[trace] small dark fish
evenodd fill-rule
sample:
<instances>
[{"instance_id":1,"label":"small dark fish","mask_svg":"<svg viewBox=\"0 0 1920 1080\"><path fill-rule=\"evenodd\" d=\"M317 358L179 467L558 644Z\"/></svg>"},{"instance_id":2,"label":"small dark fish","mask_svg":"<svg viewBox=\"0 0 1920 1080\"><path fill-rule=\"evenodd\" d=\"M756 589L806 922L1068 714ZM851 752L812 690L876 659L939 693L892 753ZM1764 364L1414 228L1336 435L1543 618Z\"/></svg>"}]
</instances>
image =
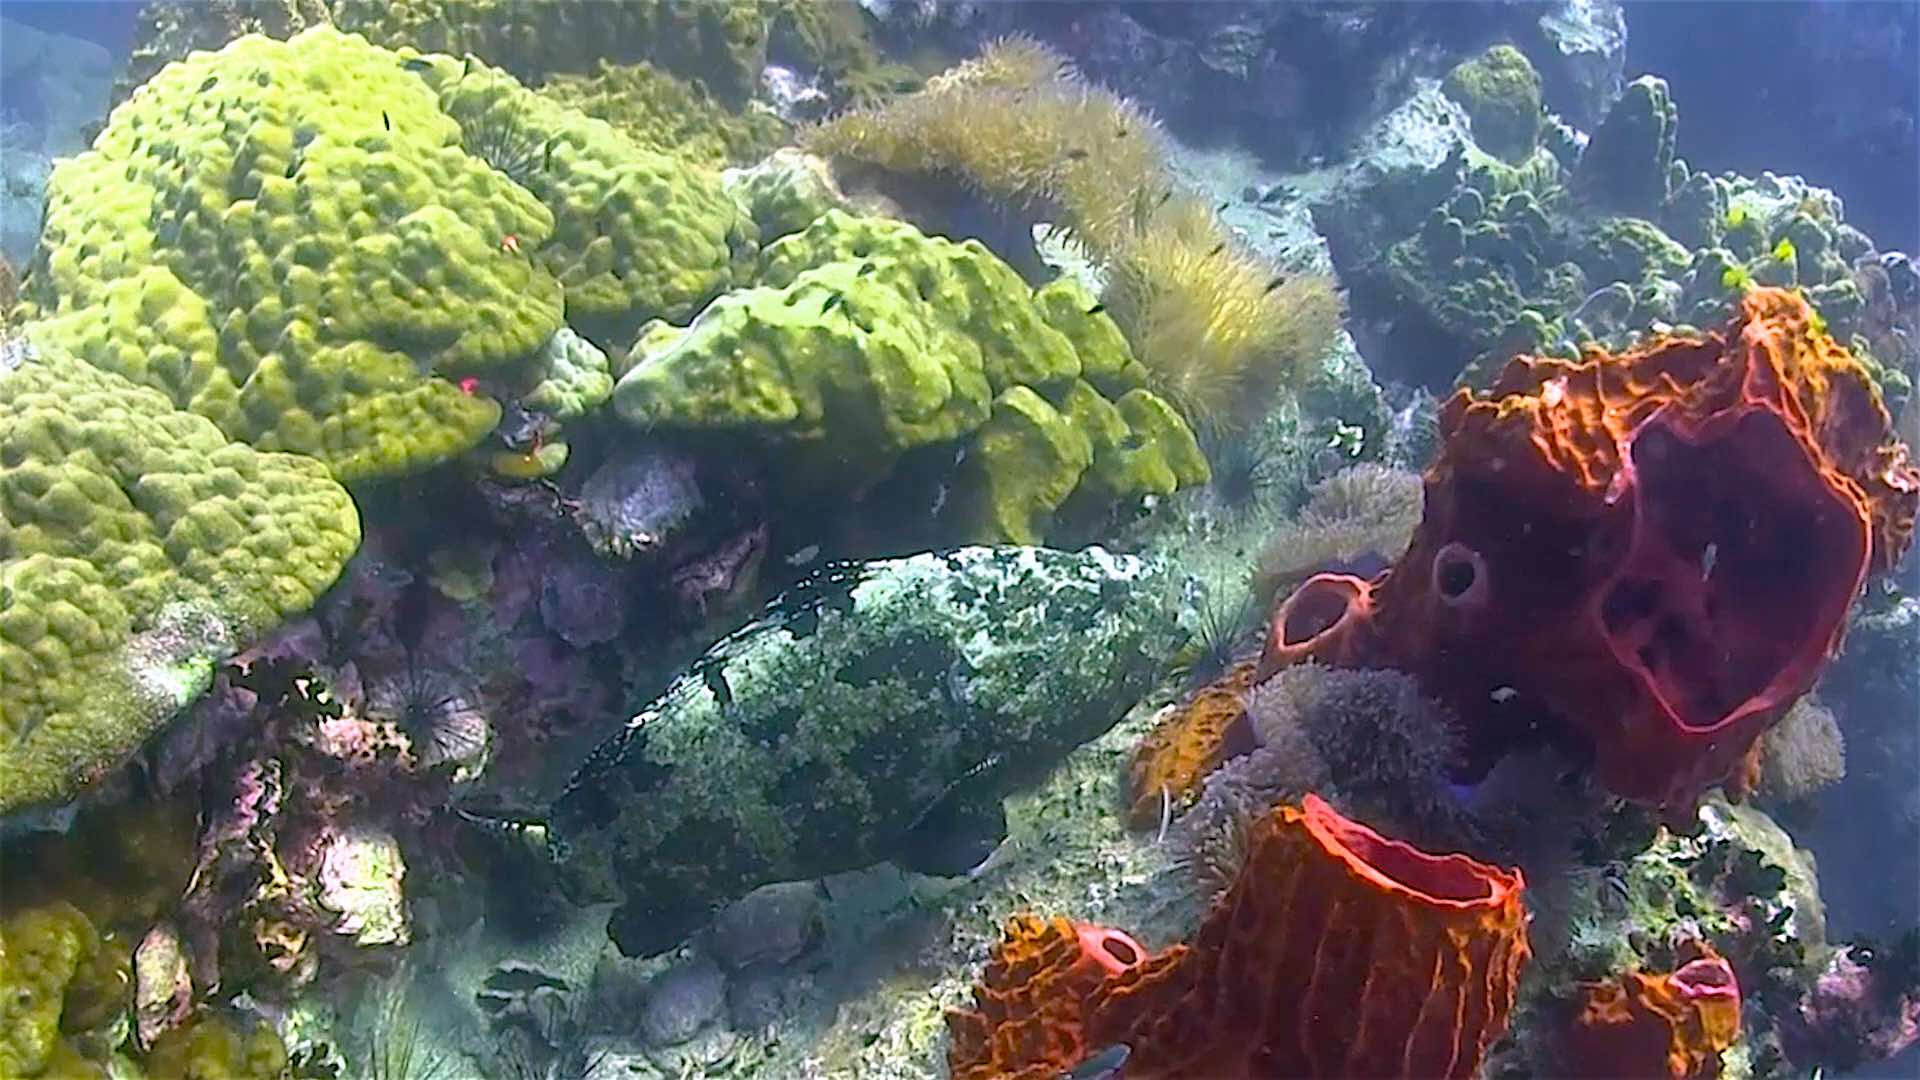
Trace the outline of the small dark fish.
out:
<instances>
[{"instance_id":1,"label":"small dark fish","mask_svg":"<svg viewBox=\"0 0 1920 1080\"><path fill-rule=\"evenodd\" d=\"M837 293L832 293L822 305L821 311L822 315L831 310L841 302L843 298L843 294Z\"/></svg>"},{"instance_id":2,"label":"small dark fish","mask_svg":"<svg viewBox=\"0 0 1920 1080\"><path fill-rule=\"evenodd\" d=\"M1267 284L1262 293L1270 293L1286 282L1287 276L1283 273L1275 275Z\"/></svg>"},{"instance_id":3,"label":"small dark fish","mask_svg":"<svg viewBox=\"0 0 1920 1080\"><path fill-rule=\"evenodd\" d=\"M464 78L470 73L471 69L472 56L470 54L463 59L462 78Z\"/></svg>"},{"instance_id":4,"label":"small dark fish","mask_svg":"<svg viewBox=\"0 0 1920 1080\"><path fill-rule=\"evenodd\" d=\"M433 64L423 58L416 57L410 58L403 63L403 68L408 71L415 72L420 72L430 70Z\"/></svg>"},{"instance_id":5,"label":"small dark fish","mask_svg":"<svg viewBox=\"0 0 1920 1080\"><path fill-rule=\"evenodd\" d=\"M199 93L205 93L214 88L218 80L218 76L209 76L199 87Z\"/></svg>"},{"instance_id":6,"label":"small dark fish","mask_svg":"<svg viewBox=\"0 0 1920 1080\"><path fill-rule=\"evenodd\" d=\"M1156 208L1163 205L1170 200L1174 193L1172 189L1168 189L1161 194L1154 204Z\"/></svg>"},{"instance_id":7,"label":"small dark fish","mask_svg":"<svg viewBox=\"0 0 1920 1080\"><path fill-rule=\"evenodd\" d=\"M855 276L866 276L875 270L876 266L872 262L863 263Z\"/></svg>"},{"instance_id":8,"label":"small dark fish","mask_svg":"<svg viewBox=\"0 0 1920 1080\"><path fill-rule=\"evenodd\" d=\"M1231 206L1231 200L1223 200L1216 208L1216 213L1223 212Z\"/></svg>"},{"instance_id":9,"label":"small dark fish","mask_svg":"<svg viewBox=\"0 0 1920 1080\"><path fill-rule=\"evenodd\" d=\"M1101 313L1105 311L1105 307L1104 303L1097 303L1086 311L1086 315L1093 315Z\"/></svg>"},{"instance_id":10,"label":"small dark fish","mask_svg":"<svg viewBox=\"0 0 1920 1080\"><path fill-rule=\"evenodd\" d=\"M1223 251L1226 245L1225 241L1222 241L1208 252L1208 257L1218 256Z\"/></svg>"},{"instance_id":11,"label":"small dark fish","mask_svg":"<svg viewBox=\"0 0 1920 1080\"><path fill-rule=\"evenodd\" d=\"M1077 161L1086 159L1089 155L1088 151L1082 148L1076 148L1068 152L1067 157L1071 160Z\"/></svg>"},{"instance_id":12,"label":"small dark fish","mask_svg":"<svg viewBox=\"0 0 1920 1080\"><path fill-rule=\"evenodd\" d=\"M543 150L543 171L551 171L552 157L557 140L557 136L548 139Z\"/></svg>"},{"instance_id":13,"label":"small dark fish","mask_svg":"<svg viewBox=\"0 0 1920 1080\"><path fill-rule=\"evenodd\" d=\"M383 127L390 132L392 129L390 118L388 114L385 110L382 110Z\"/></svg>"},{"instance_id":14,"label":"small dark fish","mask_svg":"<svg viewBox=\"0 0 1920 1080\"><path fill-rule=\"evenodd\" d=\"M1060 1074L1060 1080L1119 1080L1122 1068L1130 1056L1130 1047L1124 1043L1115 1043L1086 1058L1073 1068Z\"/></svg>"},{"instance_id":15,"label":"small dark fish","mask_svg":"<svg viewBox=\"0 0 1920 1080\"><path fill-rule=\"evenodd\" d=\"M1122 125L1117 128L1115 135L1116 138L1124 138L1130 134L1129 129Z\"/></svg>"}]
</instances>

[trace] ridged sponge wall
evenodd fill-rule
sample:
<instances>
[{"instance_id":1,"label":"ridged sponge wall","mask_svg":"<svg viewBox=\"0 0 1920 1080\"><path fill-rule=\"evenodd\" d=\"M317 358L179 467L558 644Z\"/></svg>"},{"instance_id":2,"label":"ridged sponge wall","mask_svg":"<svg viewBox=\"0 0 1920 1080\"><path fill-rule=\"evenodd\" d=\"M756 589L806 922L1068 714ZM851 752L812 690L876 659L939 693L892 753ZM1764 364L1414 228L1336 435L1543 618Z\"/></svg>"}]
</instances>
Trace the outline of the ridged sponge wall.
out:
<instances>
[{"instance_id":1,"label":"ridged sponge wall","mask_svg":"<svg viewBox=\"0 0 1920 1080\"><path fill-rule=\"evenodd\" d=\"M1520 973L1529 956L1520 872L1504 872L1461 855L1433 856L1346 819L1311 794L1300 807L1281 806L1252 826L1247 864L1192 940L1150 956L1123 934L1101 928L1017 917L984 972L973 1010L949 1013L955 1080L1050 1080L1115 1043L1127 1046L1127 1080L1220 1077L1471 1077L1505 1027Z\"/></svg>"}]
</instances>

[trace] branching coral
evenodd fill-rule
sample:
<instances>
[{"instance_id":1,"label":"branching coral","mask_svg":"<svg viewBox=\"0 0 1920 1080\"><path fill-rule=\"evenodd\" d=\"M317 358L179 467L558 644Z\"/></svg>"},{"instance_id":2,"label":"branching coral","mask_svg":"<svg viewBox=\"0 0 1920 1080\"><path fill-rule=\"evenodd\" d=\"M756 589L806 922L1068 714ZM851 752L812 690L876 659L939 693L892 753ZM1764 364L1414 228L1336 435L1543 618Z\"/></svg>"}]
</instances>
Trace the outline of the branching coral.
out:
<instances>
[{"instance_id":1,"label":"branching coral","mask_svg":"<svg viewBox=\"0 0 1920 1080\"><path fill-rule=\"evenodd\" d=\"M1082 81L1062 58L1028 39L1009 39L990 46L979 56L929 83L923 92L834 119L803 136L810 149L874 164L892 172L945 172L961 177L995 200L1060 213L1076 235L1111 263L1106 300L1152 378L1152 387L1182 408L1191 422L1233 425L1322 354L1336 330L1341 308L1329 279L1279 273L1236 243L1204 204L1175 190L1156 125L1130 102Z\"/></svg>"},{"instance_id":2,"label":"branching coral","mask_svg":"<svg viewBox=\"0 0 1920 1080\"><path fill-rule=\"evenodd\" d=\"M1139 1079L1214 1076L1471 1076L1506 1024L1518 977L1529 956L1519 871L1503 872L1460 855L1433 856L1347 819L1310 794L1301 807L1282 806L1255 824L1239 880L1219 899L1192 941L1151 955L1120 931L1057 920L1016 917L976 987L973 1009L950 1012L950 1066L956 1080L1053 1078L1114 1043L1127 1045L1126 1076Z\"/></svg>"}]
</instances>

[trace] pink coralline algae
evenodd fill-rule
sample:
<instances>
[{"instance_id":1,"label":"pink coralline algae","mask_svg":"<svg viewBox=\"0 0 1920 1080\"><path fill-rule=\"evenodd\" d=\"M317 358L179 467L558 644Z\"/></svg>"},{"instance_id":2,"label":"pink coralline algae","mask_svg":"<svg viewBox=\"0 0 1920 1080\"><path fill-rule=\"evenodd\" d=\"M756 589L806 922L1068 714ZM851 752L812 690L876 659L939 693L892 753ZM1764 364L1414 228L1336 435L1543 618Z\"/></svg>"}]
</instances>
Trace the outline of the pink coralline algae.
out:
<instances>
[{"instance_id":1,"label":"pink coralline algae","mask_svg":"<svg viewBox=\"0 0 1920 1080\"><path fill-rule=\"evenodd\" d=\"M1920 1040L1920 987L1893 985L1894 974L1886 969L1860 962L1849 948L1838 949L1810 989L1803 996L1796 1012L1784 1018L1784 1041L1789 1057L1798 1062L1847 1070L1864 1061L1885 1060Z\"/></svg>"}]
</instances>

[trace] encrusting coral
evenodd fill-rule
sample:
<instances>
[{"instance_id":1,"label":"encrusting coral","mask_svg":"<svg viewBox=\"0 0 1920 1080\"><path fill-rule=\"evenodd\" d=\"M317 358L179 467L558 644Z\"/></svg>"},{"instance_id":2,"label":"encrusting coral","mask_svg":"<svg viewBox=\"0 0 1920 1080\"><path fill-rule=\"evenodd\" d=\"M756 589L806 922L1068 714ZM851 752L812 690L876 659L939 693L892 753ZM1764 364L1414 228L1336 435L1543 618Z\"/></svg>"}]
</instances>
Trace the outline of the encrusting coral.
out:
<instances>
[{"instance_id":1,"label":"encrusting coral","mask_svg":"<svg viewBox=\"0 0 1920 1080\"><path fill-rule=\"evenodd\" d=\"M760 287L724 294L685 330L657 323L643 329L630 354L638 359L614 389L614 407L622 418L646 428L754 432L774 448L782 495L795 500L835 492L860 494L888 476L901 456L918 448L965 439L969 448L948 513L962 539L1031 543L1040 540L1054 515L1076 501L1097 515L1117 502L1203 482L1208 472L1192 432L1170 406L1137 383L1139 369L1110 320L1067 282L1034 291L981 244L925 236L905 223L829 211L803 232L780 239L764 253Z\"/></svg>"},{"instance_id":2,"label":"encrusting coral","mask_svg":"<svg viewBox=\"0 0 1920 1080\"><path fill-rule=\"evenodd\" d=\"M1082 81L1061 56L1031 40L1015 38L992 43L977 57L930 81L924 91L836 118L804 134L802 143L815 152L862 161L896 173L955 173L997 201L1063 213L1073 232L1109 263L1110 278L1104 299L1149 373L1153 390L1180 406L1190 422L1236 427L1279 387L1290 385L1324 352L1336 332L1341 306L1330 280L1315 275L1279 273L1235 241L1204 204L1175 190L1156 124L1133 104Z\"/></svg>"},{"instance_id":3,"label":"encrusting coral","mask_svg":"<svg viewBox=\"0 0 1920 1080\"><path fill-rule=\"evenodd\" d=\"M1379 580L1324 574L1308 580L1275 611L1261 675L1309 657L1338 666L1402 668L1460 715L1469 751L1483 768L1537 726L1590 748L1600 780L1623 796L1678 808L1734 771L1751 746L1809 688L1841 638L1848 607L1868 574L1890 570L1911 542L1920 478L1863 368L1820 330L1805 300L1782 290L1749 292L1735 321L1710 336L1666 338L1617 357L1592 352L1583 362L1517 357L1484 395L1461 389L1442 412L1445 446L1427 476L1423 521L1405 555Z\"/></svg>"},{"instance_id":4,"label":"encrusting coral","mask_svg":"<svg viewBox=\"0 0 1920 1080\"><path fill-rule=\"evenodd\" d=\"M1504 1031L1520 974L1529 957L1522 876L1457 855L1433 856L1343 817L1310 794L1300 806L1281 806L1255 824L1240 877L1217 902L1191 941L1151 955L1122 932L1058 919L1014 918L976 987L972 1008L950 1011L950 1067L956 1080L1051 1080L1115 1044L1126 1045L1125 1076L1139 1079L1225 1076L1474 1076L1488 1048Z\"/></svg>"},{"instance_id":5,"label":"encrusting coral","mask_svg":"<svg viewBox=\"0 0 1920 1080\"><path fill-rule=\"evenodd\" d=\"M11 371L0 370L0 728L7 748L0 755L0 809L63 798L120 764L143 740L207 688L216 662L306 609L333 582L359 542L359 517L350 498L318 461L231 444L209 421L173 407L163 395L51 348Z\"/></svg>"}]
</instances>

